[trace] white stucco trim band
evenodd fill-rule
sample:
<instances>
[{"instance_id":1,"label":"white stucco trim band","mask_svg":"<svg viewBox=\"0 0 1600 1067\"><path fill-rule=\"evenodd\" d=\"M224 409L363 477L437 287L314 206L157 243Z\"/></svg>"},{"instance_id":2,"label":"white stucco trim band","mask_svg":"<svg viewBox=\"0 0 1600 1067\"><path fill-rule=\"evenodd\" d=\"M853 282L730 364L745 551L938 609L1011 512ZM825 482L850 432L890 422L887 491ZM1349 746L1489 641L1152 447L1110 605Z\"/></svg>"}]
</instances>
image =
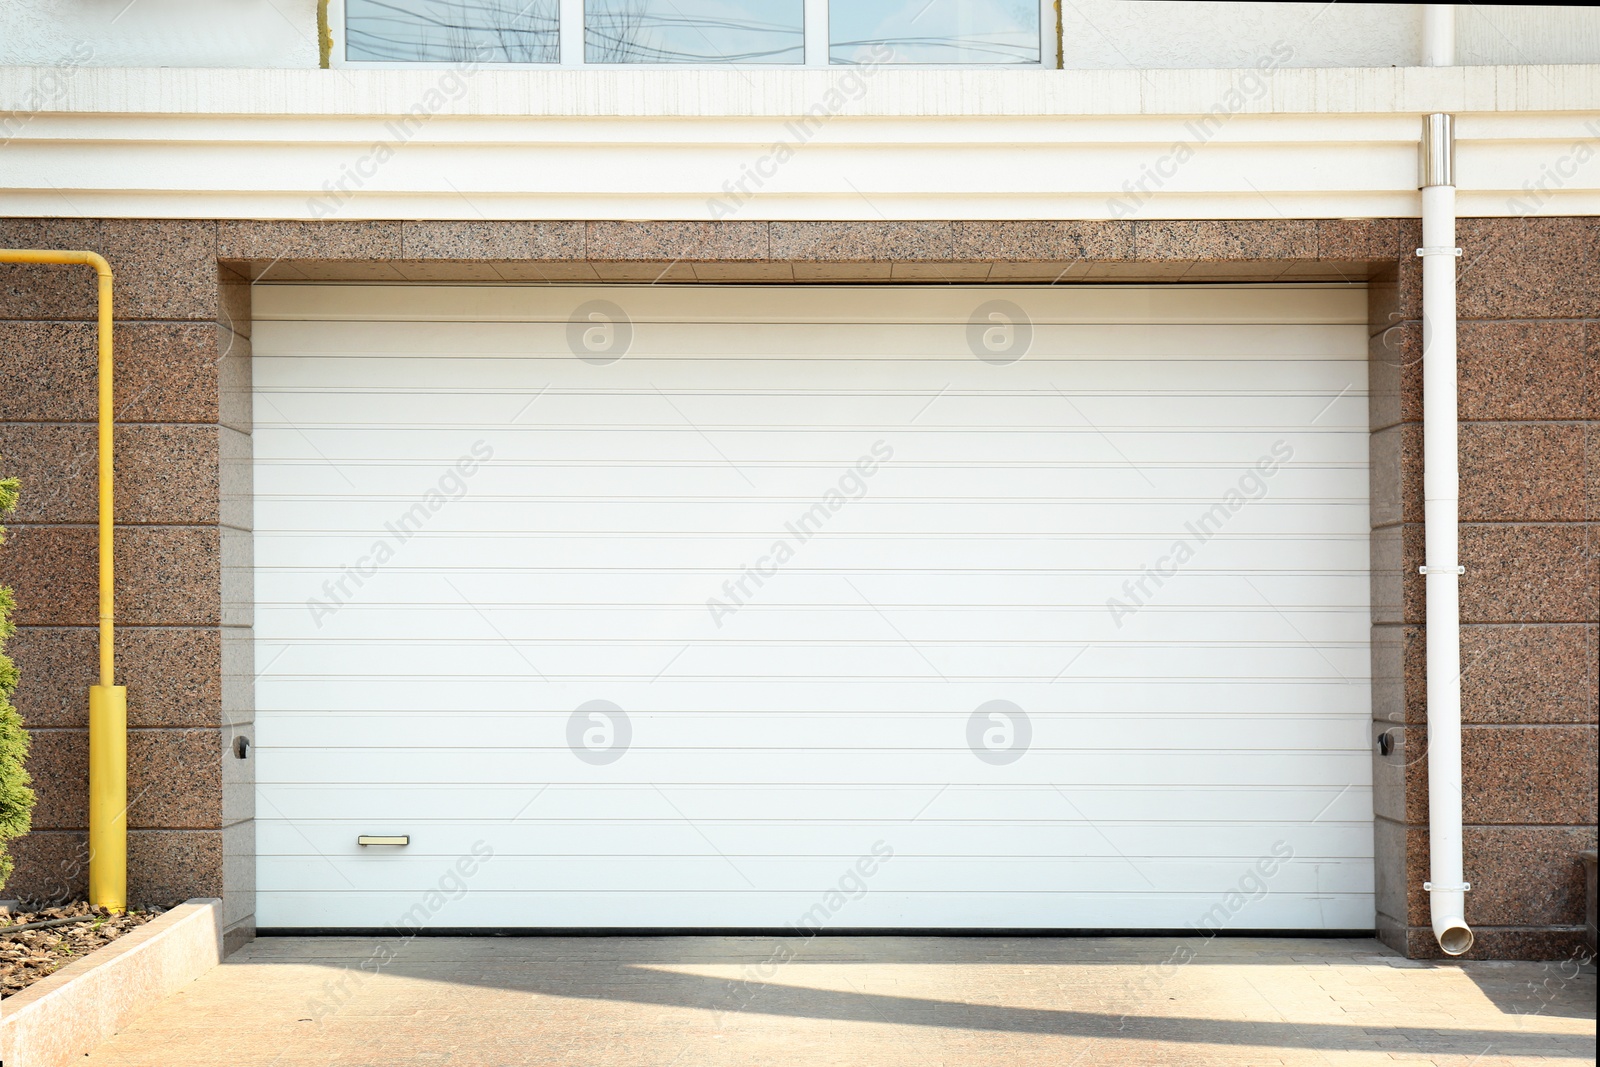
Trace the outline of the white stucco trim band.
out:
<instances>
[{"instance_id":1,"label":"white stucco trim band","mask_svg":"<svg viewBox=\"0 0 1600 1067\"><path fill-rule=\"evenodd\" d=\"M1431 112L1548 112L1600 110L1600 65L1276 69L1265 76L1255 69L1150 70L878 70L865 79L869 91L850 99L855 70L470 70L465 91L447 102L440 114L484 116L644 117L797 116L837 86L846 90L839 114L883 117L1188 115L1196 113L1196 101L1220 100L1251 78L1264 78L1266 92L1244 91L1240 114L1415 114ZM451 70L236 70L185 68L73 68L64 80L58 68L4 67L0 69L0 110L25 110L28 97L54 78L66 84L49 92L52 111L75 113L342 116L400 114L437 85Z\"/></svg>"},{"instance_id":2,"label":"white stucco trim band","mask_svg":"<svg viewBox=\"0 0 1600 1067\"><path fill-rule=\"evenodd\" d=\"M8 215L37 216L400 219L898 219L1311 218L1415 216L1416 114L1443 110L1457 114L1462 216L1600 214L1600 66L1240 71L476 71L355 71L0 68L0 174Z\"/></svg>"}]
</instances>

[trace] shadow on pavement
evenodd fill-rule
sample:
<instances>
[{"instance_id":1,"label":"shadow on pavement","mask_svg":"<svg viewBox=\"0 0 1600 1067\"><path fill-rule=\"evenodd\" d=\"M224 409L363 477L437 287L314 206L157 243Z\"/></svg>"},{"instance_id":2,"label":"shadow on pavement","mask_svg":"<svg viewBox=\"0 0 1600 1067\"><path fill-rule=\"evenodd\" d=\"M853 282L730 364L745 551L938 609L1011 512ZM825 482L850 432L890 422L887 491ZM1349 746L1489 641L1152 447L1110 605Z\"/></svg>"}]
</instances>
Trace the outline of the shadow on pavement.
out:
<instances>
[{"instance_id":1,"label":"shadow on pavement","mask_svg":"<svg viewBox=\"0 0 1600 1067\"><path fill-rule=\"evenodd\" d=\"M1146 958L1083 959L1051 954L1035 941L1032 952L1005 952L1002 945L961 938L963 952L895 939L882 943L885 951L863 957L858 938L848 951L828 951L826 939L798 945L797 966L760 967L772 957L744 938L721 952L710 939L672 939L538 938L416 939L365 942L389 947L394 956L379 967L383 974L461 985L509 990L571 1000L604 1000L708 1011L726 1018L741 1014L1112 1040L1120 1039L1203 1045L1273 1047L1326 1051L1390 1049L1415 1055L1537 1055L1585 1060L1593 1058L1592 1036L1540 1032L1536 1016L1594 1017L1594 968L1568 982L1543 1013L1526 989L1529 964L1506 972L1495 964L1460 965L1508 1017L1506 1028L1374 1026L1367 1022L1339 1024L1148 1014L1146 1006L1158 1001L1180 1009L1180 990L1171 987L1141 988L1130 1013L1014 1006L804 987L805 966L820 964L923 964L931 951L946 964L1080 967L1100 963L1139 966ZM312 940L298 940L294 961L346 968L358 965L353 939L339 939L340 948L319 959ZM697 975L675 967L740 966L741 978ZM1328 963L1371 960L1380 953L1351 953L1347 942L1344 953L1330 953ZM1265 964L1271 960L1231 958L1203 963ZM1300 966L1315 966L1307 952L1294 955ZM1517 976L1495 987L1494 974ZM975 987L974 1000L989 995ZM251 963L272 962L252 954Z\"/></svg>"}]
</instances>

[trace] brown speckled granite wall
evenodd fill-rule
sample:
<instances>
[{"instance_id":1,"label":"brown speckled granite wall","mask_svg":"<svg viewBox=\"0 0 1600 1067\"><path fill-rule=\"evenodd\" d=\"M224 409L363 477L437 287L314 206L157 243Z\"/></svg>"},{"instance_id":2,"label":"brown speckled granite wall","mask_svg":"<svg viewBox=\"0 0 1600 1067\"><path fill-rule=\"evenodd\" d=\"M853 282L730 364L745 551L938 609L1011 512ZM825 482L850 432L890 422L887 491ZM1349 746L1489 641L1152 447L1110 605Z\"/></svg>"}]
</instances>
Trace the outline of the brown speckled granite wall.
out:
<instances>
[{"instance_id":1,"label":"brown speckled granite wall","mask_svg":"<svg viewBox=\"0 0 1600 1067\"><path fill-rule=\"evenodd\" d=\"M1477 937L1474 957L1566 957L1583 943L1584 889L1579 851L1594 847L1596 812L1596 716L1600 698L1600 241L1600 219L1463 219L1460 225L1459 325L1462 605L1464 807L1468 919ZM1379 932L1384 941L1413 956L1436 956L1423 886L1428 870L1426 725L1423 554L1420 260L1404 255L1371 289L1375 734L1387 729L1399 744L1388 758L1375 755ZM1420 243L1419 225L1401 222L1402 252Z\"/></svg>"},{"instance_id":2,"label":"brown speckled granite wall","mask_svg":"<svg viewBox=\"0 0 1600 1067\"><path fill-rule=\"evenodd\" d=\"M133 715L133 895L153 901L223 891L236 943L252 930L253 844L251 764L228 755L234 733L250 731L253 669L249 635L249 278L420 281L799 282L1347 281L1372 286L1374 735L1387 728L1401 744L1390 758L1375 757L1378 927L1385 941L1416 956L1435 953L1426 922L1426 774L1421 550L1419 229L1414 219L1076 222L342 222L0 220L0 245L96 248L118 270L119 603L122 671ZM1478 956L1564 956L1577 943L1583 919L1578 850L1594 845L1600 522L1600 220L1464 220L1461 301L1463 583L1469 920L1479 929ZM0 266L0 458L30 485L0 570L25 601L15 650L25 676L17 700L36 733L37 831L17 844L16 891L42 894L83 887L84 690L92 676L92 288L87 272Z\"/></svg>"},{"instance_id":3,"label":"brown speckled granite wall","mask_svg":"<svg viewBox=\"0 0 1600 1067\"><path fill-rule=\"evenodd\" d=\"M195 895L225 896L230 945L253 934L253 764L227 756L233 732L251 726L249 575L223 565L241 547L247 558L251 508L249 484L248 287L219 270L213 222L0 220L0 247L90 248L106 255L115 270L118 680L129 688L130 900L164 905ZM17 591L19 630L11 646L23 675L16 701L35 737L30 766L38 796L33 832L11 846L18 868L6 890L24 898L73 897L87 888L87 688L96 678L95 451L95 281L85 267L0 266L0 466L23 479L22 500L0 559L0 579Z\"/></svg>"}]
</instances>

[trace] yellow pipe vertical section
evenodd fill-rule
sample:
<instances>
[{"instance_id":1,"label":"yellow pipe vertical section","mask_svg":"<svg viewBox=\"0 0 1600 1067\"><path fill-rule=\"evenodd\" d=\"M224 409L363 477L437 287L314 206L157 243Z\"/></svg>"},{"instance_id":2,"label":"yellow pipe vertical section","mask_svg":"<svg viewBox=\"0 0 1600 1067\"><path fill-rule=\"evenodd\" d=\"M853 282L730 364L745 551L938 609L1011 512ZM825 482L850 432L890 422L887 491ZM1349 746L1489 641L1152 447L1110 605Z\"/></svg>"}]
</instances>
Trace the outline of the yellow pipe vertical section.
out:
<instances>
[{"instance_id":1,"label":"yellow pipe vertical section","mask_svg":"<svg viewBox=\"0 0 1600 1067\"><path fill-rule=\"evenodd\" d=\"M113 427L113 274L106 259L90 251L0 250L0 263L86 265L95 268L98 282L97 422L98 426L98 492L99 684L91 687L89 697L89 902L116 912L125 911L127 900L127 824L126 689L115 684L114 631Z\"/></svg>"}]
</instances>

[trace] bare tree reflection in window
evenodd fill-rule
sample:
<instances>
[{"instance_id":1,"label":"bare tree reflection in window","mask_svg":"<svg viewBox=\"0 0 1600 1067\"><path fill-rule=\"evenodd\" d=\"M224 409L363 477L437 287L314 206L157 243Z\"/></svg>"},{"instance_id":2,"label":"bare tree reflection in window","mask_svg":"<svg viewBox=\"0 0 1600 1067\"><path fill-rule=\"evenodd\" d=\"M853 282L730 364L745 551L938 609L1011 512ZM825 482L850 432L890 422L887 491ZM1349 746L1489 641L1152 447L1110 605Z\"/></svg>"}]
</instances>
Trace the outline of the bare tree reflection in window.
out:
<instances>
[{"instance_id":1,"label":"bare tree reflection in window","mask_svg":"<svg viewBox=\"0 0 1600 1067\"><path fill-rule=\"evenodd\" d=\"M558 0L346 0L346 59L361 61L398 61L463 64L468 62L546 64L559 60L559 27Z\"/></svg>"},{"instance_id":2,"label":"bare tree reflection in window","mask_svg":"<svg viewBox=\"0 0 1600 1067\"><path fill-rule=\"evenodd\" d=\"M652 46L649 39L654 36L646 29L644 0L614 0L593 11L585 10L585 59L591 63L613 64L654 60L644 58L661 51Z\"/></svg>"},{"instance_id":3,"label":"bare tree reflection in window","mask_svg":"<svg viewBox=\"0 0 1600 1067\"><path fill-rule=\"evenodd\" d=\"M804 0L585 0L585 61L596 64L800 64L804 58Z\"/></svg>"}]
</instances>

